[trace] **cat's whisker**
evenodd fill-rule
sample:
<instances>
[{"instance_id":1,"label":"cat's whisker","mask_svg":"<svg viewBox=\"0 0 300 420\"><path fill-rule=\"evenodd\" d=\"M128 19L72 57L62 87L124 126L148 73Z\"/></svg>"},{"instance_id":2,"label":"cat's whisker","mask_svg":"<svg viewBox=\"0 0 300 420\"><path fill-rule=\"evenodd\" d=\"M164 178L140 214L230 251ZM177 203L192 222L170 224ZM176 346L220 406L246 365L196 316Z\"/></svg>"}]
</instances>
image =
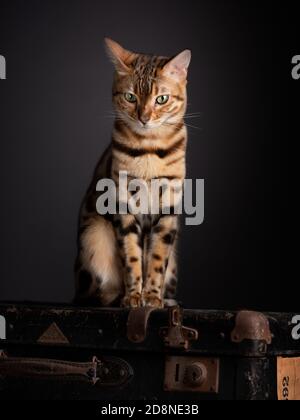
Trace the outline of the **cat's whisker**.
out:
<instances>
[{"instance_id":1,"label":"cat's whisker","mask_svg":"<svg viewBox=\"0 0 300 420\"><path fill-rule=\"evenodd\" d=\"M188 123L185 123L185 124L187 127L201 131L204 129L201 128ZM178 127L179 129L180 125L180 124L165 122L164 121L163 125Z\"/></svg>"},{"instance_id":2,"label":"cat's whisker","mask_svg":"<svg viewBox=\"0 0 300 420\"><path fill-rule=\"evenodd\" d=\"M190 116L185 116L184 119L200 118L202 117L199 115L200 116L196 115L192 115Z\"/></svg>"},{"instance_id":3,"label":"cat's whisker","mask_svg":"<svg viewBox=\"0 0 300 420\"><path fill-rule=\"evenodd\" d=\"M195 113L197 112L193 113L187 113L186 112L185 117L192 116L200 116L198 117L203 116L203 113L201 112L197 113L199 112Z\"/></svg>"},{"instance_id":4,"label":"cat's whisker","mask_svg":"<svg viewBox=\"0 0 300 420\"><path fill-rule=\"evenodd\" d=\"M186 123L185 124L187 127L201 131L204 129L199 127Z\"/></svg>"},{"instance_id":5,"label":"cat's whisker","mask_svg":"<svg viewBox=\"0 0 300 420\"><path fill-rule=\"evenodd\" d=\"M203 114L203 112L201 111L190 111L192 112L187 112L187 114Z\"/></svg>"},{"instance_id":6,"label":"cat's whisker","mask_svg":"<svg viewBox=\"0 0 300 420\"><path fill-rule=\"evenodd\" d=\"M171 126L173 126L179 128L181 127L181 124L179 123L173 123L166 121L162 123L162 125Z\"/></svg>"}]
</instances>

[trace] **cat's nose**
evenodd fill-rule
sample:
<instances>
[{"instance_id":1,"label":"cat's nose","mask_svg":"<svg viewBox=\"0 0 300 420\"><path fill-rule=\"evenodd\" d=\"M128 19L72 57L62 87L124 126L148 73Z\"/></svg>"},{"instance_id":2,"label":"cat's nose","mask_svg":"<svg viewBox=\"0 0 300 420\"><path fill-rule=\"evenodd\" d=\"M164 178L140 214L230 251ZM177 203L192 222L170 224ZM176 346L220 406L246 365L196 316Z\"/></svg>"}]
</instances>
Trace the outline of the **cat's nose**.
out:
<instances>
[{"instance_id":1,"label":"cat's nose","mask_svg":"<svg viewBox=\"0 0 300 420\"><path fill-rule=\"evenodd\" d=\"M138 109L138 117L140 122L144 125L145 125L150 121L151 117L151 110L146 107L142 107Z\"/></svg>"},{"instance_id":2,"label":"cat's nose","mask_svg":"<svg viewBox=\"0 0 300 420\"><path fill-rule=\"evenodd\" d=\"M141 115L139 118L140 122L144 125L145 125L150 121L151 117L148 115Z\"/></svg>"}]
</instances>

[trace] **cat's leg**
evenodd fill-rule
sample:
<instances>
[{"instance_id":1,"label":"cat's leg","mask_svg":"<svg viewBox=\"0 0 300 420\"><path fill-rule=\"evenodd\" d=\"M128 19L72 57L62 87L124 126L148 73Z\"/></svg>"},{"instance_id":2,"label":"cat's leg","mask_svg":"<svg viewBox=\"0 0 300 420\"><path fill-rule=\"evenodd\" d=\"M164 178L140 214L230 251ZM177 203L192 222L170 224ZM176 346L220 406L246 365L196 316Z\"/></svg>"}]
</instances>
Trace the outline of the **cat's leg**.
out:
<instances>
[{"instance_id":1,"label":"cat's leg","mask_svg":"<svg viewBox=\"0 0 300 420\"><path fill-rule=\"evenodd\" d=\"M165 285L165 279L170 257L173 251L178 229L178 218L173 215L161 217L158 223L152 232L151 246L149 254L147 273L144 286L143 295L143 304L146 306L155 307L159 308L164 306L164 301L163 301Z\"/></svg>"},{"instance_id":2,"label":"cat's leg","mask_svg":"<svg viewBox=\"0 0 300 420\"><path fill-rule=\"evenodd\" d=\"M141 299L143 280L143 272L142 268L143 264L143 254L142 233L141 228L135 217L130 214L125 215L120 215L119 223L117 223L115 227L117 231L119 245L122 247L123 262L126 274L125 279L125 296L123 302L123 306L128 307L137 307L141 306Z\"/></svg>"},{"instance_id":3,"label":"cat's leg","mask_svg":"<svg viewBox=\"0 0 300 420\"><path fill-rule=\"evenodd\" d=\"M87 221L85 226L82 227L80 238L80 252L78 258L76 270L76 293L75 302L90 302L97 303L104 306L109 306L117 300L121 298L124 292L123 283L123 279L124 275L118 248L116 236L112 224L100 216L96 216Z\"/></svg>"},{"instance_id":4,"label":"cat's leg","mask_svg":"<svg viewBox=\"0 0 300 420\"><path fill-rule=\"evenodd\" d=\"M172 249L167 270L166 272L164 288L163 297L164 295L164 306L168 306L168 307L177 305L176 297L178 280L177 254L177 243L175 243Z\"/></svg>"}]
</instances>

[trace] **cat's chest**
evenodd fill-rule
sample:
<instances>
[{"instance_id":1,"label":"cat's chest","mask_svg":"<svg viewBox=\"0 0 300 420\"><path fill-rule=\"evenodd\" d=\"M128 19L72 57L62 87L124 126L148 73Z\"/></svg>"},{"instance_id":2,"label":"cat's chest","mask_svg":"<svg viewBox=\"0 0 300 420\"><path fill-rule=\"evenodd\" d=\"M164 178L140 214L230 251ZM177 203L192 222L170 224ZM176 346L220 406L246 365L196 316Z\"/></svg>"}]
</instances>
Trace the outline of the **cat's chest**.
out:
<instances>
[{"instance_id":1,"label":"cat's chest","mask_svg":"<svg viewBox=\"0 0 300 420\"><path fill-rule=\"evenodd\" d=\"M131 175L137 178L140 178L148 180L158 177L165 172L165 164L156 156L152 154L148 154L143 156L137 157L130 162L128 166L128 170L130 171Z\"/></svg>"},{"instance_id":2,"label":"cat's chest","mask_svg":"<svg viewBox=\"0 0 300 420\"><path fill-rule=\"evenodd\" d=\"M180 162L177 162L176 166L170 164L164 159L162 159L155 155L149 154L143 156L137 157L115 162L114 169L115 173L119 173L121 171L125 171L130 178L139 179L143 179L149 181L155 178L161 178L165 177L170 178L185 178L185 158L180 159Z\"/></svg>"},{"instance_id":3,"label":"cat's chest","mask_svg":"<svg viewBox=\"0 0 300 420\"><path fill-rule=\"evenodd\" d=\"M163 138L155 141L145 140L138 143L133 143L130 141L120 143L120 139L114 143L113 156L113 168L115 173L122 171L126 171L129 177L148 181L155 178L168 177L176 177L183 178L185 174L185 153L186 137L179 134L173 138L163 140Z\"/></svg>"}]
</instances>

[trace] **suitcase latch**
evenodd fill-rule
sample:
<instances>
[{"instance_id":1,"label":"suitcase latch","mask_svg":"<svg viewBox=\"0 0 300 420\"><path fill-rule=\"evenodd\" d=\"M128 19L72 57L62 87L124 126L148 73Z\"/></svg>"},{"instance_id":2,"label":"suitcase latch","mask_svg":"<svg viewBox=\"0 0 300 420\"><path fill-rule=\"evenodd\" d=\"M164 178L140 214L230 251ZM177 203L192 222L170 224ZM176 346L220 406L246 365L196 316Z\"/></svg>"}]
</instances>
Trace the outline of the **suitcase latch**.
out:
<instances>
[{"instance_id":1,"label":"suitcase latch","mask_svg":"<svg viewBox=\"0 0 300 420\"><path fill-rule=\"evenodd\" d=\"M177 307L173 307L169 309L169 326L167 327L161 328L160 333L164 340L165 346L170 348L179 349L183 349L188 350L191 341L196 341L199 335L197 330L183 326L182 323L182 312L181 308Z\"/></svg>"}]
</instances>

